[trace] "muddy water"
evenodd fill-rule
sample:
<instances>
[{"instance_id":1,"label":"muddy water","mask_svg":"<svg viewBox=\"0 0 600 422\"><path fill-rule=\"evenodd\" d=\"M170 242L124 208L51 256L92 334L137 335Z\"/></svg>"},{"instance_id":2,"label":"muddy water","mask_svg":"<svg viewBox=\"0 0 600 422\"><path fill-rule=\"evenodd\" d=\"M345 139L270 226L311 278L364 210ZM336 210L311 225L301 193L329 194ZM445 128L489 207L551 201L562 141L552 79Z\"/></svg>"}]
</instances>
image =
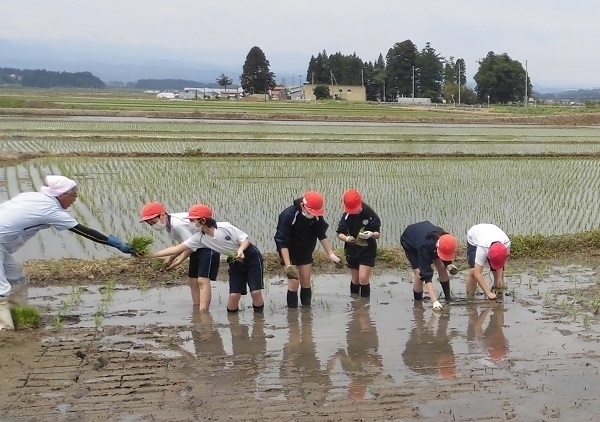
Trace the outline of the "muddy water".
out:
<instances>
[{"instance_id":1,"label":"muddy water","mask_svg":"<svg viewBox=\"0 0 600 422\"><path fill-rule=\"evenodd\" d=\"M235 391L250 399L262 420L320 420L315 414L330 420L347 420L362 416L363 420L419 420L425 417L440 420L599 420L600 404L597 393L600 386L598 316L575 315L567 317L554 315L558 298L550 293L554 290L597 282L595 272L581 267L556 267L529 273L517 273L507 276L509 291L502 302L484 300L481 296L469 304L464 297L464 273L456 276L452 286L456 298L438 314L432 312L430 302L413 302L408 274L387 273L374 276L370 300L350 297L347 276L321 275L315 277L312 307L289 310L285 307L285 284L278 278L267 280L265 315L255 315L247 298L239 315L226 314L227 283L213 282L213 298L210 314L193 311L187 286L181 285L144 290L129 286L117 286L102 318L95 317L108 293L97 286L86 286L79 303L66 312L64 304L73 298L72 288L29 288L29 302L47 309L48 314L66 316L58 334L48 325L43 342L52 343L66 337L86 339L93 331L99 354L134 356L142 360L183 361L193 369L194 384L208 382L221 400L202 399L216 420L245 410L222 403L221 393ZM286 403L286 414L276 413L277 403ZM189 414L181 410L179 421Z\"/></svg>"}]
</instances>

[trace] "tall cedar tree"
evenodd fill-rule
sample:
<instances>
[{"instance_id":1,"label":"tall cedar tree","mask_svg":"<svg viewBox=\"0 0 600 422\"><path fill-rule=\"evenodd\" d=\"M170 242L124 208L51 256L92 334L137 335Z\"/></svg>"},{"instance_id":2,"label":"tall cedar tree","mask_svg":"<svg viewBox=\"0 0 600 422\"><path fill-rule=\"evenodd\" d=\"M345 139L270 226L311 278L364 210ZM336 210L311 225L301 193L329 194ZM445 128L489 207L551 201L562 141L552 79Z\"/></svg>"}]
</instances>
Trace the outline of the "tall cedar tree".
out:
<instances>
[{"instance_id":1,"label":"tall cedar tree","mask_svg":"<svg viewBox=\"0 0 600 422\"><path fill-rule=\"evenodd\" d=\"M264 94L276 86L275 77L274 73L270 72L270 65L263 52L258 46L253 46L249 52L244 63L242 75L240 77L241 85L245 92L252 94Z\"/></svg>"},{"instance_id":2,"label":"tall cedar tree","mask_svg":"<svg viewBox=\"0 0 600 422\"><path fill-rule=\"evenodd\" d=\"M417 64L418 51L416 45L409 39L399 43L395 43L393 47L389 49L386 58L386 74L387 78L386 91L386 96L394 98L398 95L406 97L411 97L413 92L413 65L414 67L414 78L415 96L419 96L420 88L420 76Z\"/></svg>"}]
</instances>

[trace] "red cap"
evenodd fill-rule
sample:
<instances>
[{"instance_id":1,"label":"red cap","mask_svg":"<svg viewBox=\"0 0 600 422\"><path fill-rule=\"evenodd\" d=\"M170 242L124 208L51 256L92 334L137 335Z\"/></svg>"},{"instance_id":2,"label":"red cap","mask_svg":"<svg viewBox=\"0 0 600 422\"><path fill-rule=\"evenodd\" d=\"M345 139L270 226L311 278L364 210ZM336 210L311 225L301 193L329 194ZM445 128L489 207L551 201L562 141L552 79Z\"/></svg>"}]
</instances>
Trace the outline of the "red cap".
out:
<instances>
[{"instance_id":1,"label":"red cap","mask_svg":"<svg viewBox=\"0 0 600 422\"><path fill-rule=\"evenodd\" d=\"M498 270L503 268L509 254L508 250L505 245L499 242L496 242L491 245L488 252L488 258L490 266L493 270Z\"/></svg>"},{"instance_id":2,"label":"red cap","mask_svg":"<svg viewBox=\"0 0 600 422\"><path fill-rule=\"evenodd\" d=\"M324 216L324 199L322 195L317 192L313 191L308 191L304 194L303 201L304 206L309 213L315 216Z\"/></svg>"},{"instance_id":3,"label":"red cap","mask_svg":"<svg viewBox=\"0 0 600 422\"><path fill-rule=\"evenodd\" d=\"M348 214L357 214L361 211L362 207L362 199L361 195L356 189L350 189L345 192L343 196L344 210Z\"/></svg>"},{"instance_id":4,"label":"red cap","mask_svg":"<svg viewBox=\"0 0 600 422\"><path fill-rule=\"evenodd\" d=\"M167 213L164 207L161 203L157 202L150 202L145 204L141 210L140 214L141 218L140 223L145 221L150 220L158 216L162 213Z\"/></svg>"},{"instance_id":5,"label":"red cap","mask_svg":"<svg viewBox=\"0 0 600 422\"><path fill-rule=\"evenodd\" d=\"M444 261L450 261L454 260L457 247L457 240L450 234L443 234L438 240L436 245L437 249L437 253L438 257Z\"/></svg>"},{"instance_id":6,"label":"red cap","mask_svg":"<svg viewBox=\"0 0 600 422\"><path fill-rule=\"evenodd\" d=\"M202 204L197 204L192 206L189 210L189 212L187 218L189 219L212 218L213 214L211 208L206 205Z\"/></svg>"}]
</instances>

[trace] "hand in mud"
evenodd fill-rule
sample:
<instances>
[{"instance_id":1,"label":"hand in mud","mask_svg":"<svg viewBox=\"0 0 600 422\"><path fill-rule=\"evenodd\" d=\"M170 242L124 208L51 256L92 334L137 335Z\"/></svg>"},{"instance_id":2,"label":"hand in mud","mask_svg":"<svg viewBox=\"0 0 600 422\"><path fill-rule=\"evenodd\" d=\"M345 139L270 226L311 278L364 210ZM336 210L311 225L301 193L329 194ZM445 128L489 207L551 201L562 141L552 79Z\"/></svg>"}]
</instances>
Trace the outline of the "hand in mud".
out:
<instances>
[{"instance_id":1,"label":"hand in mud","mask_svg":"<svg viewBox=\"0 0 600 422\"><path fill-rule=\"evenodd\" d=\"M458 268L457 266L453 264L449 264L446 268L450 275L456 275L458 272Z\"/></svg>"},{"instance_id":2,"label":"hand in mud","mask_svg":"<svg viewBox=\"0 0 600 422\"><path fill-rule=\"evenodd\" d=\"M288 279L292 279L297 280L299 277L298 272L296 267L292 265L291 265L285 268L285 274Z\"/></svg>"}]
</instances>

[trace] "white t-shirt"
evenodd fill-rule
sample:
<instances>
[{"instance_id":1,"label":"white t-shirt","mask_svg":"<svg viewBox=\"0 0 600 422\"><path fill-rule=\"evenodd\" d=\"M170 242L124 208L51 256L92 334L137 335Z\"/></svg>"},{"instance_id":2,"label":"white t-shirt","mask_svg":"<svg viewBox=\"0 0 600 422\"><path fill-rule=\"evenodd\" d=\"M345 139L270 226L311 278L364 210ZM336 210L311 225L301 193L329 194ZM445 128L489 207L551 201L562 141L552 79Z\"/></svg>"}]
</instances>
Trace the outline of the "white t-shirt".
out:
<instances>
[{"instance_id":1,"label":"white t-shirt","mask_svg":"<svg viewBox=\"0 0 600 422\"><path fill-rule=\"evenodd\" d=\"M186 246L194 251L200 248L205 247L213 250L219 253L236 253L239 247L248 237L248 235L228 222L217 222L217 228L215 228L214 238L201 232L195 234L190 238L183 242Z\"/></svg>"},{"instance_id":2,"label":"white t-shirt","mask_svg":"<svg viewBox=\"0 0 600 422\"><path fill-rule=\"evenodd\" d=\"M475 259L475 263L479 265L484 266L487 260L489 248L493 242L500 242L505 245L508 251L510 251L510 241L507 235L498 227L495 224L476 224L470 228L467 233L467 242L472 245L477 247Z\"/></svg>"},{"instance_id":3,"label":"white t-shirt","mask_svg":"<svg viewBox=\"0 0 600 422\"><path fill-rule=\"evenodd\" d=\"M188 217L188 213L172 213L174 214L169 214L170 218L170 231L167 227L167 232L172 239L179 243L183 243L183 242L191 237L196 233L200 231L194 227L190 224L189 220L184 217Z\"/></svg>"},{"instance_id":4,"label":"white t-shirt","mask_svg":"<svg viewBox=\"0 0 600 422\"><path fill-rule=\"evenodd\" d=\"M60 231L71 229L79 223L62 208L57 198L48 196L39 192L26 192L18 195L10 200L0 204L0 243L4 245L9 253L14 253L29 239L35 235L38 231L52 227Z\"/></svg>"}]
</instances>

